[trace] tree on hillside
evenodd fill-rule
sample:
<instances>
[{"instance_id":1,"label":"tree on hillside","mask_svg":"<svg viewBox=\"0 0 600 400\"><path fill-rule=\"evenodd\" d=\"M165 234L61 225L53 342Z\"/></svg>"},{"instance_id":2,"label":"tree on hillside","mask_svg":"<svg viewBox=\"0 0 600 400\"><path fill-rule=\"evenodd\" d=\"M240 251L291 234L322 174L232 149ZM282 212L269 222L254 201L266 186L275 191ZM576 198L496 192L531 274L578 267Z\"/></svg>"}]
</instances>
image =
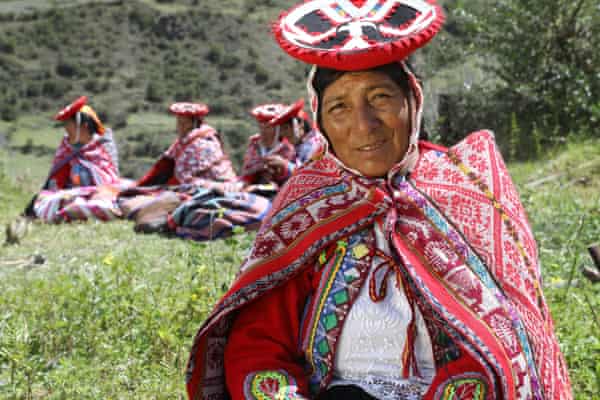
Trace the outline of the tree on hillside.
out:
<instances>
[{"instance_id":1,"label":"tree on hillside","mask_svg":"<svg viewBox=\"0 0 600 400\"><path fill-rule=\"evenodd\" d=\"M485 6L477 8L468 7L469 2L462 8L470 18L475 40L493 60L487 66L501 82L498 93L502 93L515 112L520 126L530 131L536 127L542 129L546 137L564 136L570 133L584 132L599 124L600 116L600 76L597 69L600 64L600 52L596 49L600 38L600 8L595 0L501 0L492 2L484 2Z\"/></svg>"}]
</instances>

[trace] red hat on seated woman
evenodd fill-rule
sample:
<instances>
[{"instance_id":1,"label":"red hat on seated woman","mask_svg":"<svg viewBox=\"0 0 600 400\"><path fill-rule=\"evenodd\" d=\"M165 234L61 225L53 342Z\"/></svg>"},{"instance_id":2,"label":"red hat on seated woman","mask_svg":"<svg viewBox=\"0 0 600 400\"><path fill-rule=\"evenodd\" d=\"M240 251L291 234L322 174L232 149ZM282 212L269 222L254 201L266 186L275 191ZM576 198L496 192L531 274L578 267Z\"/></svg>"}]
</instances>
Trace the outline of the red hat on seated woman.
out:
<instances>
[{"instance_id":1,"label":"red hat on seated woman","mask_svg":"<svg viewBox=\"0 0 600 400\"><path fill-rule=\"evenodd\" d=\"M299 99L294 103L288 106L283 109L274 117L268 122L272 126L276 126L281 125L289 121L293 118L297 117L301 117L301 113L303 112L304 104L304 99Z\"/></svg>"},{"instance_id":2,"label":"red hat on seated woman","mask_svg":"<svg viewBox=\"0 0 600 400\"><path fill-rule=\"evenodd\" d=\"M169 107L169 111L173 114L179 116L193 117L198 118L202 118L206 116L209 112L209 108L206 104L200 103L178 102L173 104Z\"/></svg>"},{"instance_id":3,"label":"red hat on seated woman","mask_svg":"<svg viewBox=\"0 0 600 400\"><path fill-rule=\"evenodd\" d=\"M78 113L86 114L88 116L95 122L98 135L103 135L105 131L105 128L96 113L87 103L88 99L87 96L81 96L69 105L65 107L54 116L54 119L58 121L66 121L72 118L76 118Z\"/></svg>"},{"instance_id":4,"label":"red hat on seated woman","mask_svg":"<svg viewBox=\"0 0 600 400\"><path fill-rule=\"evenodd\" d=\"M58 121L65 121L74 116L83 106L87 104L87 100L88 100L87 96L81 96L70 104L65 107L54 116L54 119Z\"/></svg>"},{"instance_id":5,"label":"red hat on seated woman","mask_svg":"<svg viewBox=\"0 0 600 400\"><path fill-rule=\"evenodd\" d=\"M285 105L277 103L267 104L260 105L251 110L250 113L256 118L258 122L266 123L270 121L281 113L285 109Z\"/></svg>"}]
</instances>

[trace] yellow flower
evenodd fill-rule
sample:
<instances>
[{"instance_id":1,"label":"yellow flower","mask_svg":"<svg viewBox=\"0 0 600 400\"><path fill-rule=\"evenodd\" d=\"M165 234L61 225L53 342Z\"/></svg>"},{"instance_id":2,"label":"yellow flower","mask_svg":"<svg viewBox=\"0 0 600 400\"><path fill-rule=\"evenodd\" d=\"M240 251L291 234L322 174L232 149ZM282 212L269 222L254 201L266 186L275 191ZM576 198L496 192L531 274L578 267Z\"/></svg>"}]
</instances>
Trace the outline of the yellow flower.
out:
<instances>
[{"instance_id":1,"label":"yellow flower","mask_svg":"<svg viewBox=\"0 0 600 400\"><path fill-rule=\"evenodd\" d=\"M114 257L112 253L109 253L103 258L102 263L108 266L112 266L114 262Z\"/></svg>"},{"instance_id":2,"label":"yellow flower","mask_svg":"<svg viewBox=\"0 0 600 400\"><path fill-rule=\"evenodd\" d=\"M201 275L207 270L207 266L204 264L200 264L202 265L199 265L196 271L197 275Z\"/></svg>"}]
</instances>

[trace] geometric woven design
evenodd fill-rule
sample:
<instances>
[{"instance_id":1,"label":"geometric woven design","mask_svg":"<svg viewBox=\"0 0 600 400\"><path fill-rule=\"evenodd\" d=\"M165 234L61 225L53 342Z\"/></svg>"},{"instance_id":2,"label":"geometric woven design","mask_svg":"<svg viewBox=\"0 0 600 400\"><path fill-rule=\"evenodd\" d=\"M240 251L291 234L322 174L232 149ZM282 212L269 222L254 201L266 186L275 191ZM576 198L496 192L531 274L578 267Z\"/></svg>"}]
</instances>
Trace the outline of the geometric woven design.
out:
<instances>
[{"instance_id":1,"label":"geometric woven design","mask_svg":"<svg viewBox=\"0 0 600 400\"><path fill-rule=\"evenodd\" d=\"M206 399L214 393L225 393L218 380L207 380L207 367L200 361L205 354L207 339L215 335L214 326L229 321L230 315L247 303L287 281L305 268L313 267L321 260L321 279L315 297L301 322L306 326L301 344L311 375L309 383L312 389L324 388L330 380L337 338L346 313L365 272L359 264L370 257L362 248L363 243L370 249L368 238L376 219L383 218L386 231L422 310L449 327L446 331L461 351L445 345L447 365L469 359L470 367L451 373L452 383L444 389L440 380L431 388L437 393L446 390L446 399L476 399L499 392L512 399L571 399L570 383L563 358L553 331L552 321L540 289L536 246L523 208L490 132L473 133L446 153L433 150L421 152L421 158L408 179L393 176L387 181L358 177L346 169L329 153L300 169L284 186L255 241L253 248L228 294L219 302L195 339L188 368L188 390L191 398ZM458 374L467 370L483 374L480 382ZM335 256L323 258L319 254L337 244ZM443 363L438 373L443 374L446 367ZM226 333L218 335L226 340Z\"/></svg>"}]
</instances>

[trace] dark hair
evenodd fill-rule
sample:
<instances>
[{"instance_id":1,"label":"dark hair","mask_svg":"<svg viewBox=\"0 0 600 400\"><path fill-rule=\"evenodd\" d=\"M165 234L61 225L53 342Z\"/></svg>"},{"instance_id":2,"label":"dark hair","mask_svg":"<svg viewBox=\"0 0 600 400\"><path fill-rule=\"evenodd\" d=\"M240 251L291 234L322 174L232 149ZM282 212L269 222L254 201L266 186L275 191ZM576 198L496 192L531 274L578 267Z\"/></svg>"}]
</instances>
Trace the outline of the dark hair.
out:
<instances>
[{"instance_id":1,"label":"dark hair","mask_svg":"<svg viewBox=\"0 0 600 400\"><path fill-rule=\"evenodd\" d=\"M93 118L86 114L82 112L80 112L80 124L82 127L85 123L86 124L91 135L98 132L98 126L96 122ZM73 120L76 121L76 117L74 115Z\"/></svg>"},{"instance_id":2,"label":"dark hair","mask_svg":"<svg viewBox=\"0 0 600 400\"><path fill-rule=\"evenodd\" d=\"M325 89L349 71L343 71L318 67L312 83L318 98L318 125L322 128L321 114L322 100ZM399 86L406 96L411 95L411 87L407 73L398 63L391 63L371 69L369 70L386 74L388 76Z\"/></svg>"},{"instance_id":3,"label":"dark hair","mask_svg":"<svg viewBox=\"0 0 600 400\"><path fill-rule=\"evenodd\" d=\"M296 119L300 126L301 125L303 129L304 134L305 133L307 133L311 131L311 129L312 129L309 121L303 118L299 117L295 117L294 119Z\"/></svg>"}]
</instances>

